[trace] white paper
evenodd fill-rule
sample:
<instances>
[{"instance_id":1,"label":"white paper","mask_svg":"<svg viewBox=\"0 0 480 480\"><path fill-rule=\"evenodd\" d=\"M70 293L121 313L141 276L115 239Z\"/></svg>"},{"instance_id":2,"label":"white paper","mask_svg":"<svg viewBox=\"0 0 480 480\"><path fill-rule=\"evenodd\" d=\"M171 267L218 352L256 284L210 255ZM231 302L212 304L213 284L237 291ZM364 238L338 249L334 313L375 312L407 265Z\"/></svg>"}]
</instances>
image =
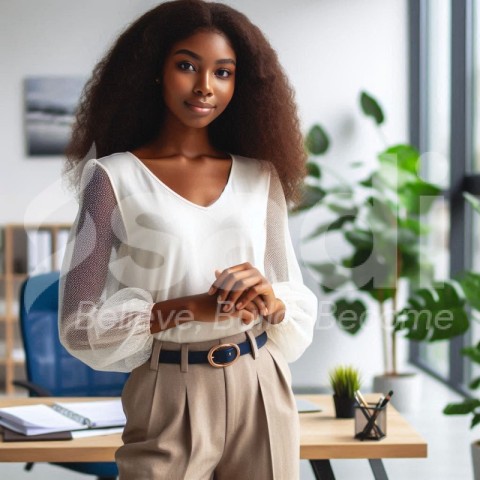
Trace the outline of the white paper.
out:
<instances>
[{"instance_id":1,"label":"white paper","mask_svg":"<svg viewBox=\"0 0 480 480\"><path fill-rule=\"evenodd\" d=\"M83 402L57 402L57 404L82 416L88 419L93 427L116 426L124 425L126 421L120 398L113 400L106 400Z\"/></svg>"},{"instance_id":2,"label":"white paper","mask_svg":"<svg viewBox=\"0 0 480 480\"><path fill-rule=\"evenodd\" d=\"M78 438L82 438L96 436L101 436L114 434L123 432L123 427L116 427L114 428L92 429L76 431L72 432L72 438L76 439Z\"/></svg>"}]
</instances>

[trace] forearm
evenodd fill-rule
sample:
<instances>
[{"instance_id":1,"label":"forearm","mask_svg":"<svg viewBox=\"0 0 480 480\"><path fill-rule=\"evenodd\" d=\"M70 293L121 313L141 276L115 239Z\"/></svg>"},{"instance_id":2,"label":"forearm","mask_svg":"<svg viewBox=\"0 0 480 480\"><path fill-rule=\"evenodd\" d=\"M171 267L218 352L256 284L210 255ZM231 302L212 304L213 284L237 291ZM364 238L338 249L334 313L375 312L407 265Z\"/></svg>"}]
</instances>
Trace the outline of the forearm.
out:
<instances>
[{"instance_id":1,"label":"forearm","mask_svg":"<svg viewBox=\"0 0 480 480\"><path fill-rule=\"evenodd\" d=\"M205 293L175 298L155 303L152 309L151 316L150 330L152 334L172 328L181 324L201 319L203 321L207 320L214 321L218 312L218 306L216 298L210 296Z\"/></svg>"}]
</instances>

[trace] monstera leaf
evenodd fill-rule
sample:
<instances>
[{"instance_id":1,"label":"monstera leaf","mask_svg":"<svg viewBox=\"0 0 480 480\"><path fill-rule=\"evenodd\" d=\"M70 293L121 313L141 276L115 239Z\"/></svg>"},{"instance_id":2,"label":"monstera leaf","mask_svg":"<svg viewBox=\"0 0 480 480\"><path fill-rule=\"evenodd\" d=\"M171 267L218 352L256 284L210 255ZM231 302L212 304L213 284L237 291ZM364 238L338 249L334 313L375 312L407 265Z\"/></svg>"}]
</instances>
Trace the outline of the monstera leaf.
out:
<instances>
[{"instance_id":1,"label":"monstera leaf","mask_svg":"<svg viewBox=\"0 0 480 480\"><path fill-rule=\"evenodd\" d=\"M453 280L449 280L440 285L430 288L418 289L408 300L407 306L396 315L395 324L395 331L406 331L405 337L414 340L435 341L448 339L463 333L468 329L469 323L465 307L466 300L459 283Z\"/></svg>"},{"instance_id":2,"label":"monstera leaf","mask_svg":"<svg viewBox=\"0 0 480 480\"><path fill-rule=\"evenodd\" d=\"M472 413L473 417L471 422L470 427L471 428L475 427L480 421L480 413L479 409L480 405L480 400L476 399L468 399L463 402L459 403L450 403L444 408L443 413L447 415L468 414Z\"/></svg>"},{"instance_id":3,"label":"monstera leaf","mask_svg":"<svg viewBox=\"0 0 480 480\"><path fill-rule=\"evenodd\" d=\"M365 304L359 300L350 301L345 299L340 299L334 302L334 307L332 312L340 328L346 332L354 335L362 328L367 310Z\"/></svg>"},{"instance_id":4,"label":"monstera leaf","mask_svg":"<svg viewBox=\"0 0 480 480\"><path fill-rule=\"evenodd\" d=\"M475 310L480 311L480 274L473 272L465 272L461 278L460 277L460 282L467 298L468 302Z\"/></svg>"}]
</instances>

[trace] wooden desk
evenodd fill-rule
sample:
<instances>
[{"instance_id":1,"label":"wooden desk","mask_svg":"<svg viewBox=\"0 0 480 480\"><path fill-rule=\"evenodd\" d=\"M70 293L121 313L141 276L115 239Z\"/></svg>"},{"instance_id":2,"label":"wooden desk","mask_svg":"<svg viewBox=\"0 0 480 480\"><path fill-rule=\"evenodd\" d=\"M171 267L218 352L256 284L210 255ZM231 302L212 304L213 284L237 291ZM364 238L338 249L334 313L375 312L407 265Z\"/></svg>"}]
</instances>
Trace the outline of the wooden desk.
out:
<instances>
[{"instance_id":1,"label":"wooden desk","mask_svg":"<svg viewBox=\"0 0 480 480\"><path fill-rule=\"evenodd\" d=\"M335 479L330 464L330 459L360 458L369 460L376 480L388 479L381 458L415 458L427 456L427 444L401 416L393 407L389 406L387 412L387 437L379 441L360 441L353 438L354 425L352 419L334 419L333 398L329 395L300 395L299 397L315 402L321 407L322 413L300 413L301 433L300 458L309 460L315 473L316 479L327 480ZM106 436L94 437L64 441L19 442L5 443L0 440L0 462L68 462L113 461L115 451L121 444L121 434L115 434ZM40 403L38 402L52 403L57 400L66 401L92 400L85 398L58 399L52 398L8 398L0 398L0 407ZM375 395L372 400L379 398Z\"/></svg>"},{"instance_id":2,"label":"wooden desk","mask_svg":"<svg viewBox=\"0 0 480 480\"><path fill-rule=\"evenodd\" d=\"M387 408L387 420L386 437L379 441L361 441L354 438L354 419L335 419L333 400L332 395L299 395L299 397L307 399L321 406L322 412L318 413L306 413L300 414L301 432L300 458L309 460L315 473L317 480L334 480L334 475L330 465L330 459L368 459L375 479L380 480L386 480L388 477L382 462L382 458L423 458L427 456L427 443L390 404ZM367 401L377 402L379 395L366 395Z\"/></svg>"}]
</instances>

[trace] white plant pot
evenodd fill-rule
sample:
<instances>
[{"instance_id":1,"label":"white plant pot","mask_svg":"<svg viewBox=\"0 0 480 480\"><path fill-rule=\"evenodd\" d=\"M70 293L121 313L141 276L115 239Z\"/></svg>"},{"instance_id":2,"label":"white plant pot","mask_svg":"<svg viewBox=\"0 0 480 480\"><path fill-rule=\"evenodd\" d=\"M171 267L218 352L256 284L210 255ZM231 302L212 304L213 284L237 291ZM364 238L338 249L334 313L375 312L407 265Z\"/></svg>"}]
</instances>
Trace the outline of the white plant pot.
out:
<instances>
[{"instance_id":1,"label":"white plant pot","mask_svg":"<svg viewBox=\"0 0 480 480\"><path fill-rule=\"evenodd\" d=\"M411 412L417 409L421 402L421 383L420 376L415 373L404 373L406 374L388 375L379 375L374 377L373 382L373 392L380 393L385 395L391 390L394 392L390 402L399 412Z\"/></svg>"},{"instance_id":2,"label":"white plant pot","mask_svg":"<svg viewBox=\"0 0 480 480\"><path fill-rule=\"evenodd\" d=\"M480 480L480 441L476 441L471 443L471 452L473 468L473 476L474 480Z\"/></svg>"}]
</instances>

